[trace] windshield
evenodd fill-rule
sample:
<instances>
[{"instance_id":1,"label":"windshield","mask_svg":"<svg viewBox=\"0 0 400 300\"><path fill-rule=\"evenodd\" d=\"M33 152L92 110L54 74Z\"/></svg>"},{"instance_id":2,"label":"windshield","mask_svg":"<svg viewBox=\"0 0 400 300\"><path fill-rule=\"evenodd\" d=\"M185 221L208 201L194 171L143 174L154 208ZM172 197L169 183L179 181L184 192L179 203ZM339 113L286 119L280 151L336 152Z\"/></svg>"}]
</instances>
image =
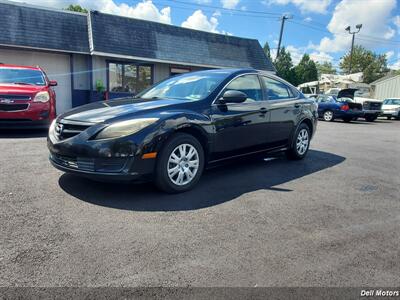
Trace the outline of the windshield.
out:
<instances>
[{"instance_id":1,"label":"windshield","mask_svg":"<svg viewBox=\"0 0 400 300\"><path fill-rule=\"evenodd\" d=\"M0 68L0 84L14 84L33 85L37 85L44 86L46 83L43 72L39 70L26 69L12 68Z\"/></svg>"},{"instance_id":2,"label":"windshield","mask_svg":"<svg viewBox=\"0 0 400 300\"><path fill-rule=\"evenodd\" d=\"M383 104L390 105L400 105L400 99L388 99L384 100Z\"/></svg>"},{"instance_id":3,"label":"windshield","mask_svg":"<svg viewBox=\"0 0 400 300\"><path fill-rule=\"evenodd\" d=\"M220 72L205 72L189 73L173 77L161 82L153 87L143 92L136 97L146 99L168 98L192 101L202 100L211 94L215 89L230 73L222 71Z\"/></svg>"}]
</instances>

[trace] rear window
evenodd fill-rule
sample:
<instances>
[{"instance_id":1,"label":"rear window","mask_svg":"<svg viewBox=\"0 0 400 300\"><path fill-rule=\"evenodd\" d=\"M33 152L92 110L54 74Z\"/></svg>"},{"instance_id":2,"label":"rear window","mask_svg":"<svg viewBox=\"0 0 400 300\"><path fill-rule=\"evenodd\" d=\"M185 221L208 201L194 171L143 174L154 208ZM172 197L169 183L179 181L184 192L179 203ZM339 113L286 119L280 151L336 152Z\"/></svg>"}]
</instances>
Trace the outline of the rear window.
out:
<instances>
[{"instance_id":1,"label":"rear window","mask_svg":"<svg viewBox=\"0 0 400 300\"><path fill-rule=\"evenodd\" d=\"M0 84L14 84L31 85L35 85L44 86L46 83L44 75L40 70L25 69L13 68L0 68Z\"/></svg>"}]
</instances>

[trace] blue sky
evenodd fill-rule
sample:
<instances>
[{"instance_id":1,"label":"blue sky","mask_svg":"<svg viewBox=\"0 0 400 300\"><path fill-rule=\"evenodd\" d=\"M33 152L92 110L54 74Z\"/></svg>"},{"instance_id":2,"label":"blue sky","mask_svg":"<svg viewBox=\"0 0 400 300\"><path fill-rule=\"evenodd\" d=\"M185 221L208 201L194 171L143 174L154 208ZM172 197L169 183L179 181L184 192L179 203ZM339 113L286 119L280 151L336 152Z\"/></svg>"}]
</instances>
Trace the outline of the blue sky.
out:
<instances>
[{"instance_id":1,"label":"blue sky","mask_svg":"<svg viewBox=\"0 0 400 300\"><path fill-rule=\"evenodd\" d=\"M341 56L350 48L351 36L343 29L349 25L354 29L356 24L362 23L363 27L356 37L356 44L361 44L374 51L387 55L389 66L395 69L400 69L400 5L398 0L151 0L95 0L30 0L30 4L62 8L70 4L79 4L87 8L114 14L157 21L196 29L258 39L262 45L268 40L271 48L276 48L280 27L280 16L284 14L290 14L293 18L286 22L282 45L288 48L296 64L304 53L309 53L314 60L321 61L330 61L337 67Z\"/></svg>"}]
</instances>

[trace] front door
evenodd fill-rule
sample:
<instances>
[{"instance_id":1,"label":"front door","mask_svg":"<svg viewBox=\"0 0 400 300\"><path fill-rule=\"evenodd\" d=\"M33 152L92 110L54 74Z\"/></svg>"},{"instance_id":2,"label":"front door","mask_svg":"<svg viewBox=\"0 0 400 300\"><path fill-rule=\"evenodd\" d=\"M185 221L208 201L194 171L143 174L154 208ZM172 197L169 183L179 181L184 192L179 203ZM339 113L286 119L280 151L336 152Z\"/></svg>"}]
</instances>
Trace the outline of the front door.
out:
<instances>
[{"instance_id":1,"label":"front door","mask_svg":"<svg viewBox=\"0 0 400 300\"><path fill-rule=\"evenodd\" d=\"M214 149L217 159L223 156L231 156L238 155L244 152L256 151L262 148L264 143L263 138L265 128L269 115L263 106L263 93L258 76L254 74L249 75L243 75L233 80L225 89L221 95L228 90L236 90L244 93L249 97L242 103L212 104L212 113L213 123L216 129L216 138L214 142Z\"/></svg>"}]
</instances>

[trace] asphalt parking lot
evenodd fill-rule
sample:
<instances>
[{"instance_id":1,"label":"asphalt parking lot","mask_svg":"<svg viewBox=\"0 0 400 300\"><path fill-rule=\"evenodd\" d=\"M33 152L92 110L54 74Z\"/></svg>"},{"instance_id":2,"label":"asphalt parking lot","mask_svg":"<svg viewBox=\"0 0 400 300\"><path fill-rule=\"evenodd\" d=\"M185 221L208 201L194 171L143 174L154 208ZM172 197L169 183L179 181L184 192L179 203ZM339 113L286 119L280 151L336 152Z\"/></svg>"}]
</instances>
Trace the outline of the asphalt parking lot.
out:
<instances>
[{"instance_id":1,"label":"asphalt parking lot","mask_svg":"<svg viewBox=\"0 0 400 300\"><path fill-rule=\"evenodd\" d=\"M348 124L340 121L332 123L321 122L307 158L303 161L291 162L282 157L267 161L259 160L243 161L207 171L196 189L185 194L168 195L157 192L151 184L137 185L103 184L64 174L49 165L44 132L0 132L0 229L0 286L264 286L399 286L400 282L400 121L380 120L373 123L357 122Z\"/></svg>"}]
</instances>

